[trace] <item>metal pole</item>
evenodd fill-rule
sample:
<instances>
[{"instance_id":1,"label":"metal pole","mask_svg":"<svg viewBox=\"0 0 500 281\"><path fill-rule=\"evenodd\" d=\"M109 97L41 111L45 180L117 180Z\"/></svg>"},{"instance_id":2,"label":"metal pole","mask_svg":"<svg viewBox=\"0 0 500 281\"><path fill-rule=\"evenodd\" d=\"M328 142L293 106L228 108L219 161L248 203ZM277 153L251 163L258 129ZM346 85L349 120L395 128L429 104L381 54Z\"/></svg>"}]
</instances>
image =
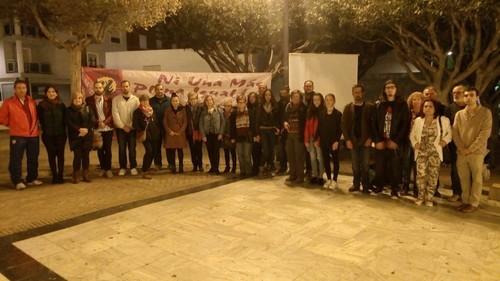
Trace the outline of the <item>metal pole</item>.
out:
<instances>
[{"instance_id":1,"label":"metal pole","mask_svg":"<svg viewBox=\"0 0 500 281\"><path fill-rule=\"evenodd\" d=\"M284 85L288 85L289 83L289 2L288 0L284 0L283 17L283 44L282 48L283 54L282 60L283 70L283 79Z\"/></svg>"}]
</instances>

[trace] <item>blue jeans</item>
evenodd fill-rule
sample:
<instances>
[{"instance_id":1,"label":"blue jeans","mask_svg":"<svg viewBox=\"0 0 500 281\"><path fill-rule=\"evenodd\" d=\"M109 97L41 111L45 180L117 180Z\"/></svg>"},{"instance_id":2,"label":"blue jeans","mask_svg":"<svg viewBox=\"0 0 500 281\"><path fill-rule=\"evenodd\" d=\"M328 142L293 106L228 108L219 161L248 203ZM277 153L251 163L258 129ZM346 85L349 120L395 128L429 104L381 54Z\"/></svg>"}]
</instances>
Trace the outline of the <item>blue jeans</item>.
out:
<instances>
[{"instance_id":1,"label":"blue jeans","mask_svg":"<svg viewBox=\"0 0 500 281\"><path fill-rule=\"evenodd\" d=\"M252 143L248 142L237 142L236 145L236 152L238 157L240 169L240 174L243 176L247 176L252 174L252 163L251 159L252 155Z\"/></svg>"},{"instance_id":2,"label":"blue jeans","mask_svg":"<svg viewBox=\"0 0 500 281\"><path fill-rule=\"evenodd\" d=\"M117 129L116 132L117 137L119 146L119 157L120 169L127 169L127 147L128 149L128 153L129 159L130 169L137 168L136 153L136 130L133 130L128 133L121 129Z\"/></svg>"},{"instance_id":3,"label":"blue jeans","mask_svg":"<svg viewBox=\"0 0 500 281\"><path fill-rule=\"evenodd\" d=\"M9 169L11 180L15 185L22 182L22 162L25 151L27 156L27 173L26 182L32 182L38 178L38 167L39 145L39 137L24 137L10 136L10 150Z\"/></svg>"},{"instance_id":4,"label":"blue jeans","mask_svg":"<svg viewBox=\"0 0 500 281\"><path fill-rule=\"evenodd\" d=\"M312 174L310 175L314 178L321 178L323 177L324 169L324 165L322 149L314 144L314 142L310 141L307 150L309 152L309 156L311 161L311 168Z\"/></svg>"}]
</instances>

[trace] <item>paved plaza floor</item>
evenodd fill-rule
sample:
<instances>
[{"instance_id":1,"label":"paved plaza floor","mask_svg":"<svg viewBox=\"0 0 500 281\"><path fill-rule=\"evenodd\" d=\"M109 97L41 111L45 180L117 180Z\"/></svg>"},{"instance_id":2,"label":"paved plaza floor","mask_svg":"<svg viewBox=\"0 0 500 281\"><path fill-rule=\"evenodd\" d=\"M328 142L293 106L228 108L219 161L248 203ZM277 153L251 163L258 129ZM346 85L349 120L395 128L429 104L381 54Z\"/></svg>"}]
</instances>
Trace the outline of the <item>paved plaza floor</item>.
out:
<instances>
[{"instance_id":1,"label":"paved plaza floor","mask_svg":"<svg viewBox=\"0 0 500 281\"><path fill-rule=\"evenodd\" d=\"M500 217L481 211L471 214L460 214L444 203L433 207L417 207L408 200L392 200L386 195L373 196L346 193L352 178L342 175L339 180L340 190L335 191L285 186L283 177L266 180L249 179L119 212L67 228L15 242L14 246L32 259L32 264L52 272L53 280L299 280L496 280L500 275Z\"/></svg>"}]
</instances>

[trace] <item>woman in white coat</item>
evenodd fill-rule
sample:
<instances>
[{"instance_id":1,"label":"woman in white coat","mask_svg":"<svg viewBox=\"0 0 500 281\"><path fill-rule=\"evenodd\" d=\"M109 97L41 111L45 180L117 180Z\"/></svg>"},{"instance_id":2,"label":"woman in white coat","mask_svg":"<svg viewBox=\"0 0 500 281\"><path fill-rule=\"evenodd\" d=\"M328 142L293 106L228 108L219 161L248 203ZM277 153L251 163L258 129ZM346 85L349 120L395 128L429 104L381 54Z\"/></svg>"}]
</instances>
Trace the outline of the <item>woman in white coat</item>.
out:
<instances>
[{"instance_id":1,"label":"woman in white coat","mask_svg":"<svg viewBox=\"0 0 500 281\"><path fill-rule=\"evenodd\" d=\"M426 100L422 105L422 110L423 116L415 119L414 124L411 131L410 138L413 147L415 151L415 157L417 169L417 176L418 196L416 204L420 205L425 202L425 205L430 207L433 206L433 197L438 182L440 165L443 160L443 148L451 141L452 137L450 122L448 118L443 116L439 116L437 112L437 102L433 100Z\"/></svg>"}]
</instances>

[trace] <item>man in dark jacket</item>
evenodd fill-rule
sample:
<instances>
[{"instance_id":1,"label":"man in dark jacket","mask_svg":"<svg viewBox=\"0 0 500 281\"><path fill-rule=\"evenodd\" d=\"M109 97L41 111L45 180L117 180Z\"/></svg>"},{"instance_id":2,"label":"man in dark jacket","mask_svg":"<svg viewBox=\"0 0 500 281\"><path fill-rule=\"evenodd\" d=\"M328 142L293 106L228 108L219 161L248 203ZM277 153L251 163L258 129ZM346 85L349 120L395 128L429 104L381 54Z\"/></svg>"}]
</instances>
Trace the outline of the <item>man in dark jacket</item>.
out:
<instances>
[{"instance_id":1,"label":"man in dark jacket","mask_svg":"<svg viewBox=\"0 0 500 281\"><path fill-rule=\"evenodd\" d=\"M286 145L287 131L283 129L284 116L286 107L290 101L290 90L288 86L284 86L280 91L280 99L278 103L279 117L279 128L280 132L279 136L277 153L277 157L280 163L280 167L277 174L282 174L286 173L287 169L287 162Z\"/></svg>"},{"instance_id":2,"label":"man in dark jacket","mask_svg":"<svg viewBox=\"0 0 500 281\"><path fill-rule=\"evenodd\" d=\"M353 102L345 106L342 117L342 130L347 148L351 150L353 177L353 185L349 190L349 192L359 191L362 183L364 193L369 193L370 188L369 177L369 169L370 149L372 141L371 123L370 122L374 106L364 101L364 85L357 84L352 87Z\"/></svg>"},{"instance_id":3,"label":"man in dark jacket","mask_svg":"<svg viewBox=\"0 0 500 281\"><path fill-rule=\"evenodd\" d=\"M397 94L397 85L391 80L387 80L384 85L383 99L377 106L374 112L372 120L372 138L375 143L376 153L376 176L375 183L376 187L375 192L378 193L382 192L385 182L386 175L390 177L391 193L391 198L396 199L399 197L398 189L401 178L401 155L400 148L408 137L410 124L410 114L407 104Z\"/></svg>"},{"instance_id":4,"label":"man in dark jacket","mask_svg":"<svg viewBox=\"0 0 500 281\"><path fill-rule=\"evenodd\" d=\"M86 98L85 101L94 115L95 123L94 129L101 134L103 143L101 148L98 149L97 152L101 170L101 176L105 176L108 178L112 178L113 174L111 170L112 154L113 123L112 114L112 97L104 94L104 84L97 80L94 84L94 94Z\"/></svg>"},{"instance_id":5,"label":"man in dark jacket","mask_svg":"<svg viewBox=\"0 0 500 281\"><path fill-rule=\"evenodd\" d=\"M161 137L155 141L155 147L154 151L156 151L156 155L154 157L154 163L157 169L161 169L162 165L162 142L165 137L165 132L164 127L162 123L164 116L165 111L170 105L170 98L166 95L162 84L156 84L154 90L156 95L150 99L150 104L153 109L155 116L155 121L160 129ZM173 164L170 158L168 162L169 168L171 168Z\"/></svg>"}]
</instances>

